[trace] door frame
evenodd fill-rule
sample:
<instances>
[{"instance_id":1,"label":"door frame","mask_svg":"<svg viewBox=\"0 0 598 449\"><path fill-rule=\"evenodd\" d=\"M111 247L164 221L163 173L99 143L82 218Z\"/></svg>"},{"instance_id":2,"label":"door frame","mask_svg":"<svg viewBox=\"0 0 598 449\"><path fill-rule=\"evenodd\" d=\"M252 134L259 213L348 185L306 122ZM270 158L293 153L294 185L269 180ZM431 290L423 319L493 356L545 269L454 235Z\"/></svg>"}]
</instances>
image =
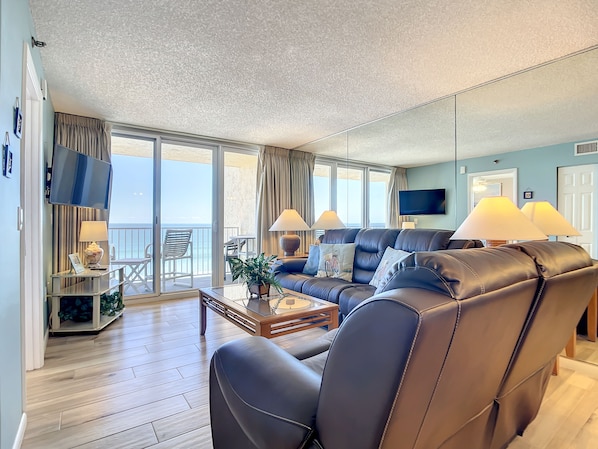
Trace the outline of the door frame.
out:
<instances>
[{"instance_id":1,"label":"door frame","mask_svg":"<svg viewBox=\"0 0 598 449\"><path fill-rule=\"evenodd\" d=\"M19 214L19 220L21 255L21 280L22 338L24 371L41 368L44 363L46 341L47 335L44 331L44 319L43 308L44 300L43 239L44 172L43 139L43 96L40 83L28 44L24 42L22 87L23 129L20 152L21 170L21 204Z\"/></svg>"}]
</instances>

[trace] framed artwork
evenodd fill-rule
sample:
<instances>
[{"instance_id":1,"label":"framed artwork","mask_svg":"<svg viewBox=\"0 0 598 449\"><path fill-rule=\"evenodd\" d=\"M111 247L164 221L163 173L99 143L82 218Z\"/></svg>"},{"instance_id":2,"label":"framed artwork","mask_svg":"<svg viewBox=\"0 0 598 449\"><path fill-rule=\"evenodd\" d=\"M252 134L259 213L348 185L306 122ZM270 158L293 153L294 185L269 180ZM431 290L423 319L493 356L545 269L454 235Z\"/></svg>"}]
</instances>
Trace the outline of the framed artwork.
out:
<instances>
[{"instance_id":1,"label":"framed artwork","mask_svg":"<svg viewBox=\"0 0 598 449\"><path fill-rule=\"evenodd\" d=\"M12 177L13 165L13 154L8 144L2 145L2 171L4 176L8 178Z\"/></svg>"},{"instance_id":2,"label":"framed artwork","mask_svg":"<svg viewBox=\"0 0 598 449\"><path fill-rule=\"evenodd\" d=\"M84 271L85 271L85 269L80 259L78 254L74 253L75 254L69 254L68 257L71 263L72 268L72 272L73 271L78 274Z\"/></svg>"},{"instance_id":3,"label":"framed artwork","mask_svg":"<svg viewBox=\"0 0 598 449\"><path fill-rule=\"evenodd\" d=\"M20 107L17 106L14 110L15 111L14 124L14 133L17 138L21 138L22 132L23 119Z\"/></svg>"}]
</instances>

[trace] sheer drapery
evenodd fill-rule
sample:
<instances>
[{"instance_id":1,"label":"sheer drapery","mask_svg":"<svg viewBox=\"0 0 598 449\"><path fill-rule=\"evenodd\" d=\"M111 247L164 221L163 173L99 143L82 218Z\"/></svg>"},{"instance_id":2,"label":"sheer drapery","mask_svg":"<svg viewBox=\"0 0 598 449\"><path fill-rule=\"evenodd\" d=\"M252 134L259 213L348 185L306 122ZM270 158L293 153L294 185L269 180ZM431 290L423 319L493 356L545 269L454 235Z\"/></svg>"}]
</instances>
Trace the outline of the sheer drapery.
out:
<instances>
[{"instance_id":1,"label":"sheer drapery","mask_svg":"<svg viewBox=\"0 0 598 449\"><path fill-rule=\"evenodd\" d=\"M392 169L389 182L387 196L387 221L386 226L389 228L401 228L403 219L400 215L399 200L399 191L408 189L406 172L405 168L396 167Z\"/></svg>"},{"instance_id":2,"label":"sheer drapery","mask_svg":"<svg viewBox=\"0 0 598 449\"><path fill-rule=\"evenodd\" d=\"M314 220L313 172L316 158L313 154L266 146L259 152L257 188L257 221L256 226L258 237L259 251L269 254L279 254L279 246L278 239L280 234L268 230L284 209L293 208L298 212L308 225L312 224ZM312 232L300 232L302 245L297 252L305 253L312 240Z\"/></svg>"},{"instance_id":3,"label":"sheer drapery","mask_svg":"<svg viewBox=\"0 0 598 449\"><path fill-rule=\"evenodd\" d=\"M290 153L290 169L291 191L291 205L299 214L310 227L315 222L313 173L315 164L315 154L303 152L302 151L292 150ZM299 254L308 252L310 243L313 243L313 231L303 231L298 233L301 239L301 245L298 251Z\"/></svg>"},{"instance_id":4,"label":"sheer drapery","mask_svg":"<svg viewBox=\"0 0 598 449\"><path fill-rule=\"evenodd\" d=\"M54 136L54 142L71 149L107 162L111 161L111 126L105 122L97 119L61 113L55 113ZM70 269L68 254L75 253L82 255L89 242L79 243L79 233L81 221L108 220L108 211L96 209L70 206L54 205L52 222L53 230L53 268L54 272L62 271ZM97 242L104 248L105 254L102 263L106 263L109 252L107 246L108 242Z\"/></svg>"}]
</instances>

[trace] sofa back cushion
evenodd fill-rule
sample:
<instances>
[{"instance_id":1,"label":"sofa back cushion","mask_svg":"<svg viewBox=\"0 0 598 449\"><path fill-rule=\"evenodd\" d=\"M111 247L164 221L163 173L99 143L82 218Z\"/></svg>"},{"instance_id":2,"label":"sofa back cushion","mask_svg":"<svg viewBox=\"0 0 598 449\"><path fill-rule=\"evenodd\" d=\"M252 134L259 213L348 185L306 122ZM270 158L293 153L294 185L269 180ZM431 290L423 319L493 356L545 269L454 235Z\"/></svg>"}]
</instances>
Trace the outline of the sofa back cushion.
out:
<instances>
[{"instance_id":1,"label":"sofa back cushion","mask_svg":"<svg viewBox=\"0 0 598 449\"><path fill-rule=\"evenodd\" d=\"M413 253L394 265L386 275L384 291L400 288L413 287L439 292L456 299L461 300L495 290L499 290L514 283L537 277L534 265L529 263L529 257L524 257L511 249L500 247L491 249L485 248L478 248L465 250L450 250ZM501 267L503 271L501 276L497 276L497 267ZM526 267L525 271L522 266Z\"/></svg>"},{"instance_id":2,"label":"sofa back cushion","mask_svg":"<svg viewBox=\"0 0 598 449\"><path fill-rule=\"evenodd\" d=\"M343 229L327 230L320 238L321 243L333 244L336 243L354 243L357 235L360 229L356 228L345 228Z\"/></svg>"},{"instance_id":3,"label":"sofa back cushion","mask_svg":"<svg viewBox=\"0 0 598 449\"><path fill-rule=\"evenodd\" d=\"M450 242L450 238L453 234L455 232L450 230L428 229L409 229L401 230L394 244L394 248L409 252L424 251L434 251L448 249Z\"/></svg>"},{"instance_id":4,"label":"sofa back cushion","mask_svg":"<svg viewBox=\"0 0 598 449\"><path fill-rule=\"evenodd\" d=\"M354 282L367 284L371 281L376 270L381 261L387 247L392 247L397 237L399 231L395 229L361 229L354 240L356 244L353 277Z\"/></svg>"}]
</instances>

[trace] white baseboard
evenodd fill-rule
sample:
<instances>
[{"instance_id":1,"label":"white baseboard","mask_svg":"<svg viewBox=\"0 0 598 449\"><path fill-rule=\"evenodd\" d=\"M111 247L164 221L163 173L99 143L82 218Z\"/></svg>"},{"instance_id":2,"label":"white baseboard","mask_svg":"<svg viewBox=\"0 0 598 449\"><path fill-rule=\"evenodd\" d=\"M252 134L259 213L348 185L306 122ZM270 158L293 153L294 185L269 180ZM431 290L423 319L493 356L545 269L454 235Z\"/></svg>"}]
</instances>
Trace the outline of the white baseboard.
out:
<instances>
[{"instance_id":1,"label":"white baseboard","mask_svg":"<svg viewBox=\"0 0 598 449\"><path fill-rule=\"evenodd\" d=\"M17 433L15 437L15 440L13 444L12 449L20 449L23 441L26 428L27 424L27 417L26 413L23 413L21 419Z\"/></svg>"}]
</instances>

